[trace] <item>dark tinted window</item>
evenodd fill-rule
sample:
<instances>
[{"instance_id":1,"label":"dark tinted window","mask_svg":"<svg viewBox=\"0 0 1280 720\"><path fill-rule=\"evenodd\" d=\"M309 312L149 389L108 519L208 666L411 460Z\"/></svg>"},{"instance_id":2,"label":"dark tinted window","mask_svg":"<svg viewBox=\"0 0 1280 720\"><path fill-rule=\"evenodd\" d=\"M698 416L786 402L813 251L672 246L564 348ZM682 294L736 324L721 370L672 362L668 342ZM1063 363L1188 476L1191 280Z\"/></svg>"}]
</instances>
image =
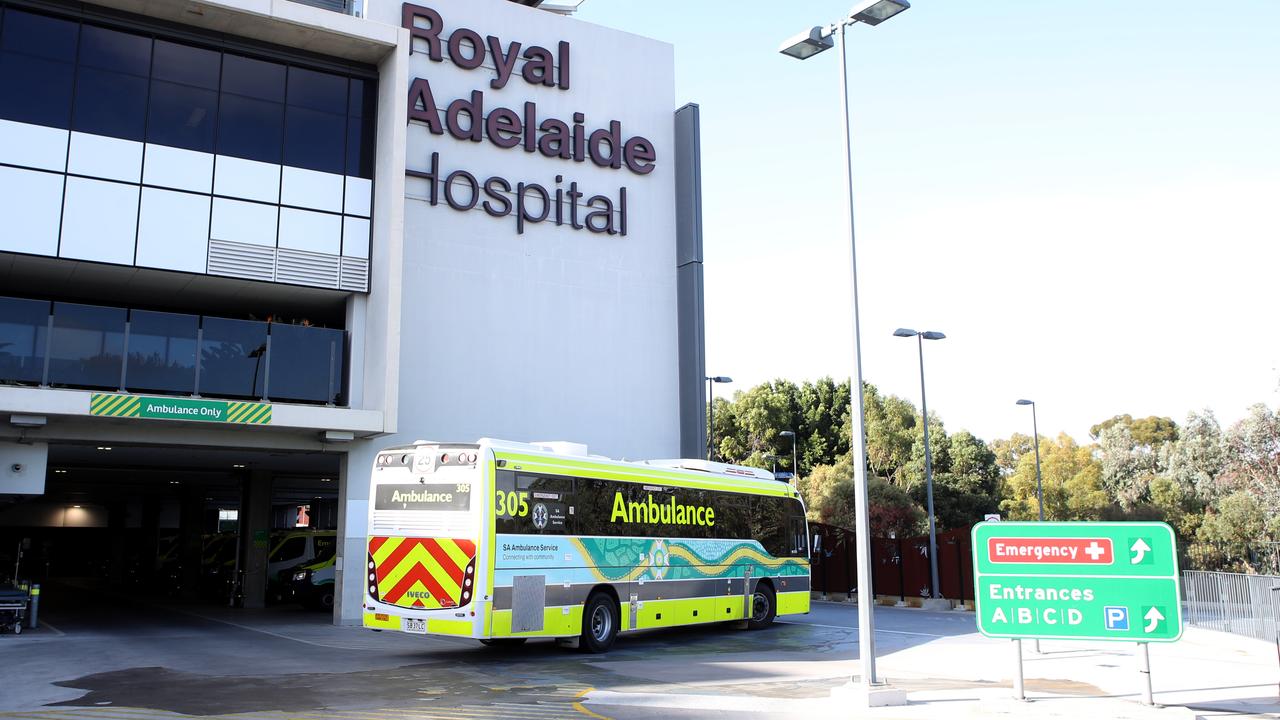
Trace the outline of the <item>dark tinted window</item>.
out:
<instances>
[{"instance_id":1,"label":"dark tinted window","mask_svg":"<svg viewBox=\"0 0 1280 720\"><path fill-rule=\"evenodd\" d=\"M288 73L287 104L342 116L347 105L348 82L345 77L294 67L289 67Z\"/></svg>"},{"instance_id":2,"label":"dark tinted window","mask_svg":"<svg viewBox=\"0 0 1280 720\"><path fill-rule=\"evenodd\" d=\"M53 307L53 331L50 346L50 368L49 383L80 387L119 388L121 376L126 311L122 309L63 303L55 303Z\"/></svg>"},{"instance_id":3,"label":"dark tinted window","mask_svg":"<svg viewBox=\"0 0 1280 720\"><path fill-rule=\"evenodd\" d=\"M76 84L74 117L72 128L77 131L137 141L143 141L145 128L148 82L142 77L83 66L79 68Z\"/></svg>"},{"instance_id":4,"label":"dark tinted window","mask_svg":"<svg viewBox=\"0 0 1280 720\"><path fill-rule=\"evenodd\" d=\"M373 151L375 132L373 126L376 114L376 83L352 78L350 82L346 146L346 174L364 178L373 178Z\"/></svg>"},{"instance_id":5,"label":"dark tinted window","mask_svg":"<svg viewBox=\"0 0 1280 720\"><path fill-rule=\"evenodd\" d=\"M10 9L5 9L2 30L0 34L0 48L7 52L14 52L67 62L73 62L75 58L79 29L78 23Z\"/></svg>"},{"instance_id":6,"label":"dark tinted window","mask_svg":"<svg viewBox=\"0 0 1280 720\"><path fill-rule=\"evenodd\" d=\"M0 381L38 384L42 379L50 302L10 298L0 298Z\"/></svg>"},{"instance_id":7,"label":"dark tinted window","mask_svg":"<svg viewBox=\"0 0 1280 720\"><path fill-rule=\"evenodd\" d=\"M799 501L790 498L772 497L751 497L751 528L752 536L759 540L766 550L775 557L802 557L808 554L805 539L804 519Z\"/></svg>"},{"instance_id":8,"label":"dark tinted window","mask_svg":"<svg viewBox=\"0 0 1280 720\"><path fill-rule=\"evenodd\" d=\"M150 75L152 39L146 37L93 26L84 25L81 32L78 65L145 77Z\"/></svg>"},{"instance_id":9,"label":"dark tinted window","mask_svg":"<svg viewBox=\"0 0 1280 720\"><path fill-rule=\"evenodd\" d=\"M284 164L324 172L339 174L344 172L344 150L346 117L342 115L326 113L291 105L286 109L286 121L284 155Z\"/></svg>"},{"instance_id":10,"label":"dark tinted window","mask_svg":"<svg viewBox=\"0 0 1280 720\"><path fill-rule=\"evenodd\" d=\"M74 76L74 63L80 27L75 23L9 9L4 13L0 30L0 118L62 128L69 127Z\"/></svg>"},{"instance_id":11,"label":"dark tinted window","mask_svg":"<svg viewBox=\"0 0 1280 720\"><path fill-rule=\"evenodd\" d=\"M153 80L151 84L150 109L147 127L147 140L151 143L206 152L213 152L218 98L216 91L158 80Z\"/></svg>"},{"instance_id":12,"label":"dark tinted window","mask_svg":"<svg viewBox=\"0 0 1280 720\"><path fill-rule=\"evenodd\" d=\"M216 51L182 45L161 40L156 40L154 50L154 66L153 77L159 80L208 89L218 90L222 58L220 53Z\"/></svg>"},{"instance_id":13,"label":"dark tinted window","mask_svg":"<svg viewBox=\"0 0 1280 720\"><path fill-rule=\"evenodd\" d=\"M279 103L283 103L285 98L285 87L286 67L282 64L252 59L230 54L224 54L222 66L222 92Z\"/></svg>"},{"instance_id":14,"label":"dark tinted window","mask_svg":"<svg viewBox=\"0 0 1280 720\"><path fill-rule=\"evenodd\" d=\"M306 538L301 536L295 536L286 540L277 547L271 554L268 561L273 563L297 559L301 560L306 548Z\"/></svg>"},{"instance_id":15,"label":"dark tinted window","mask_svg":"<svg viewBox=\"0 0 1280 720\"><path fill-rule=\"evenodd\" d=\"M135 310L131 314L126 377L126 387L131 390L153 391L189 394L194 392L198 316Z\"/></svg>"},{"instance_id":16,"label":"dark tinted window","mask_svg":"<svg viewBox=\"0 0 1280 720\"><path fill-rule=\"evenodd\" d=\"M281 159L281 146L284 105L225 93L220 98L218 141L218 153L266 162L279 163Z\"/></svg>"},{"instance_id":17,"label":"dark tinted window","mask_svg":"<svg viewBox=\"0 0 1280 720\"><path fill-rule=\"evenodd\" d=\"M213 153L218 103L218 89L221 70L221 53L157 40L154 51L154 69L150 93L150 109L147 128L147 142Z\"/></svg>"},{"instance_id":18,"label":"dark tinted window","mask_svg":"<svg viewBox=\"0 0 1280 720\"><path fill-rule=\"evenodd\" d=\"M252 398L261 397L265 379L266 363L267 324L262 322L213 318L204 318L201 348L201 373L198 391L202 394Z\"/></svg>"},{"instance_id":19,"label":"dark tinted window","mask_svg":"<svg viewBox=\"0 0 1280 720\"><path fill-rule=\"evenodd\" d=\"M537 534L566 534L579 532L575 523L574 478L551 476L515 472L503 470L497 473L497 492L502 497L494 497L495 507L498 511L496 518L496 531L504 533Z\"/></svg>"},{"instance_id":20,"label":"dark tinted window","mask_svg":"<svg viewBox=\"0 0 1280 720\"><path fill-rule=\"evenodd\" d=\"M69 127L74 74L74 66L70 63L59 62L15 53L0 53L0 118L15 121L61 128Z\"/></svg>"}]
</instances>

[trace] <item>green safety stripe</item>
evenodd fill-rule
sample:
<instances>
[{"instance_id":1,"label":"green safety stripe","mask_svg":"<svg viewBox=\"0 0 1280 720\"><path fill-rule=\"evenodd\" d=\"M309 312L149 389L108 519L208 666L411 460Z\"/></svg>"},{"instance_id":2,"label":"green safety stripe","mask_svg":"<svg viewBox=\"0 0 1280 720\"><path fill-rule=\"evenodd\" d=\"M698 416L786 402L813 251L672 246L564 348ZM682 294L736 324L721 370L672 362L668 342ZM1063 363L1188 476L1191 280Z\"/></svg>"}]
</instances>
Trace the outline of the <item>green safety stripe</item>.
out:
<instances>
[{"instance_id":1,"label":"green safety stripe","mask_svg":"<svg viewBox=\"0 0 1280 720\"><path fill-rule=\"evenodd\" d=\"M626 469L573 460L499 452L495 452L495 458L512 463L521 463L519 470L548 472L554 474L564 474L567 470L580 477L630 482L643 481L657 481L681 487L728 491L766 496L793 497L794 492L788 483L778 482L778 488L761 488L739 485L730 480L721 480L713 478L691 478L686 474L674 472L669 469L636 466Z\"/></svg>"},{"instance_id":2,"label":"green safety stripe","mask_svg":"<svg viewBox=\"0 0 1280 720\"><path fill-rule=\"evenodd\" d=\"M94 393L91 398L90 414L96 416L123 417L139 417L141 408L141 397L137 396L112 394Z\"/></svg>"}]
</instances>

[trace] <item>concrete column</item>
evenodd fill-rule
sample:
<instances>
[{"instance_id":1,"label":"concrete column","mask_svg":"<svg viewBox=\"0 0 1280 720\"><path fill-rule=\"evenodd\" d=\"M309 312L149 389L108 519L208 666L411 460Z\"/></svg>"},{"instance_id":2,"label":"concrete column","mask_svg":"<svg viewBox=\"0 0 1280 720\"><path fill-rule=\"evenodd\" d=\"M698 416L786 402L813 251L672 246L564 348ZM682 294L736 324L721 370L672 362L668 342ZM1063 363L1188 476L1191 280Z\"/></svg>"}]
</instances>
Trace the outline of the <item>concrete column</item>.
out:
<instances>
[{"instance_id":1,"label":"concrete column","mask_svg":"<svg viewBox=\"0 0 1280 720\"><path fill-rule=\"evenodd\" d=\"M705 360L705 317L703 293L703 253L701 189L700 126L699 106L688 104L675 111L675 162L676 184L677 248L678 375L679 389L680 453L683 458L702 458L707 447L705 381L707 370Z\"/></svg>"},{"instance_id":2,"label":"concrete column","mask_svg":"<svg viewBox=\"0 0 1280 720\"><path fill-rule=\"evenodd\" d=\"M377 450L376 441L354 441L341 459L339 476L338 531L338 553L336 563L334 625L360 625L362 621L368 526L368 504L371 470Z\"/></svg>"},{"instance_id":3,"label":"concrete column","mask_svg":"<svg viewBox=\"0 0 1280 720\"><path fill-rule=\"evenodd\" d=\"M270 536L272 489L272 475L269 471L253 470L242 480L242 499L239 519L240 535L240 568L242 580L241 588L244 608L264 608L266 598L268 557L270 550Z\"/></svg>"}]
</instances>

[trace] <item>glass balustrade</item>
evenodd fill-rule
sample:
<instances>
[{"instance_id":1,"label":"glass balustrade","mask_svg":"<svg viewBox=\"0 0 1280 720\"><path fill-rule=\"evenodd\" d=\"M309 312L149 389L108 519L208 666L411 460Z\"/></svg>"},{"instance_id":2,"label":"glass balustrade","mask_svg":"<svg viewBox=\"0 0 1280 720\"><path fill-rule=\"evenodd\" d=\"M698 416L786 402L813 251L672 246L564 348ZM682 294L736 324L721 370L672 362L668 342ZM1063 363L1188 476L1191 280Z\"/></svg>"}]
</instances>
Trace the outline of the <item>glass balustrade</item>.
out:
<instances>
[{"instance_id":1,"label":"glass balustrade","mask_svg":"<svg viewBox=\"0 0 1280 720\"><path fill-rule=\"evenodd\" d=\"M345 405L346 334L343 330L288 324L36 300L0 297L0 385L49 386L177 395Z\"/></svg>"}]
</instances>

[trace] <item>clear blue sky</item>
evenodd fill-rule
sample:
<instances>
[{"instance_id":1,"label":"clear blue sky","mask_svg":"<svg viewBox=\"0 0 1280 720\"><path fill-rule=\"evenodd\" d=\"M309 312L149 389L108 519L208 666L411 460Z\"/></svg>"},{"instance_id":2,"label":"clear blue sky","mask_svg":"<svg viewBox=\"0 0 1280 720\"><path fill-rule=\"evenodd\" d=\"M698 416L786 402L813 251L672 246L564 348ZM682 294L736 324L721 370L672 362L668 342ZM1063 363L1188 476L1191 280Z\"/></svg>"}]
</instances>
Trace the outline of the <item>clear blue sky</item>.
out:
<instances>
[{"instance_id":1,"label":"clear blue sky","mask_svg":"<svg viewBox=\"0 0 1280 720\"><path fill-rule=\"evenodd\" d=\"M920 405L915 343L890 336L898 326L944 331L949 338L924 347L930 406L952 430L966 428L989 440L1031 430L1029 412L1013 404L1020 396L1037 400L1041 433L1066 432L1086 442L1088 426L1117 413L1169 415L1181 423L1188 411L1211 407L1226 426L1257 401L1277 406L1280 383L1276 277L1280 262L1280 8L1278 0L1101 2L917 1L909 11L878 27L849 30L856 211L865 380ZM676 48L677 100L702 106L708 372L733 376L732 391L774 378L849 377L852 359L836 51L800 62L776 53L782 39L844 14L848 1L587 0L576 17L671 42Z\"/></svg>"}]
</instances>

